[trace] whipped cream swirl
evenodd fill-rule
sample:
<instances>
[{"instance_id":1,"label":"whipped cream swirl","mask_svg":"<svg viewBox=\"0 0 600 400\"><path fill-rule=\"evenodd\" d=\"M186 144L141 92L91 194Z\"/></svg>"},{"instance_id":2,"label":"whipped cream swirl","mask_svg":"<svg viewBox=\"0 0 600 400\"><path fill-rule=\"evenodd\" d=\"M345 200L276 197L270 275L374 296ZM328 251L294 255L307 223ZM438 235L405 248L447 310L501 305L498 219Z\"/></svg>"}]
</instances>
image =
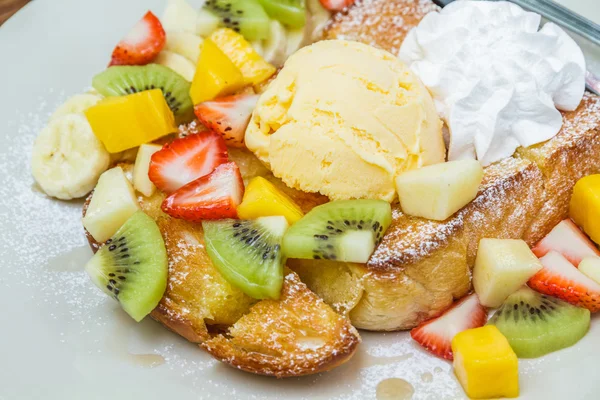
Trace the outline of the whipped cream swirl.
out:
<instances>
[{"instance_id":1,"label":"whipped cream swirl","mask_svg":"<svg viewBox=\"0 0 600 400\"><path fill-rule=\"evenodd\" d=\"M581 49L563 30L553 23L547 23L539 30L541 18L538 14L526 11L513 3L504 2L455 1L438 13L430 13L408 35L401 48L399 57L420 77L434 98L437 109L450 130L449 160L477 158L484 166L512 155L518 146L528 146L548 140L558 133L562 125L562 116L558 110L575 110L585 91L585 61Z\"/></svg>"}]
</instances>

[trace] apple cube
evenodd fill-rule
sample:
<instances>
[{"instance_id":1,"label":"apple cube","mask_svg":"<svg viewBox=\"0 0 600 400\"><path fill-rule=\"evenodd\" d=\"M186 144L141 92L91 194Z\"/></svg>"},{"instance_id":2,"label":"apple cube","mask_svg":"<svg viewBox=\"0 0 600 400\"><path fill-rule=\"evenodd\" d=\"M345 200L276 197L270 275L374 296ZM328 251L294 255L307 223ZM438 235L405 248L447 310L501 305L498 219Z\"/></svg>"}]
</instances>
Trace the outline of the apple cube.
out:
<instances>
[{"instance_id":1,"label":"apple cube","mask_svg":"<svg viewBox=\"0 0 600 400\"><path fill-rule=\"evenodd\" d=\"M94 192L85 216L83 219L83 224L86 229L98 243L102 243L109 239L140 207L132 186L123 171L120 167L115 167L103 173L100 177Z\"/></svg>"},{"instance_id":2,"label":"apple cube","mask_svg":"<svg viewBox=\"0 0 600 400\"><path fill-rule=\"evenodd\" d=\"M600 257L590 257L582 260L579 266L579 270L585 275L596 282L600 284Z\"/></svg>"},{"instance_id":3,"label":"apple cube","mask_svg":"<svg viewBox=\"0 0 600 400\"><path fill-rule=\"evenodd\" d=\"M501 239L480 239L479 246L473 273L473 285L482 305L489 307L499 307L506 298L522 286L543 267L541 263L523 240Z\"/></svg>"},{"instance_id":4,"label":"apple cube","mask_svg":"<svg viewBox=\"0 0 600 400\"><path fill-rule=\"evenodd\" d=\"M551 251L556 251L562 255L574 265L578 266L582 259L589 257L596 257L600 256L600 252L596 246L571 220L567 218L558 224L547 236L537 243L533 250L534 254L540 258L544 256Z\"/></svg>"},{"instance_id":5,"label":"apple cube","mask_svg":"<svg viewBox=\"0 0 600 400\"><path fill-rule=\"evenodd\" d=\"M133 184L135 189L146 197L150 197L156 189L156 187L150 180L148 175L151 158L153 154L162 148L160 145L144 144L140 146L135 162L133 172Z\"/></svg>"},{"instance_id":6,"label":"apple cube","mask_svg":"<svg viewBox=\"0 0 600 400\"><path fill-rule=\"evenodd\" d=\"M396 178L396 184L402 210L405 214L435 220L444 220L466 205L475 198L483 177L483 168L477 160L460 160L423 167L403 173Z\"/></svg>"}]
</instances>

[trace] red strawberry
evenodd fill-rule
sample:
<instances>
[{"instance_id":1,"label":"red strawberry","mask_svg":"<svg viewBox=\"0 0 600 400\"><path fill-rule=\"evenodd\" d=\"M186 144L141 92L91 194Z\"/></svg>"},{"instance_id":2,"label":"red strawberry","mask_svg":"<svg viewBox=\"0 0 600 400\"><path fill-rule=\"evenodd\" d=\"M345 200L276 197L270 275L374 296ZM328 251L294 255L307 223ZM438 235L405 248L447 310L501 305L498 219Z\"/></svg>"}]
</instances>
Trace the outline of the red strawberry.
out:
<instances>
[{"instance_id":1,"label":"red strawberry","mask_svg":"<svg viewBox=\"0 0 600 400\"><path fill-rule=\"evenodd\" d=\"M218 166L228 161L227 150L224 140L220 135L210 132L195 134L175 140L167 144L160 150L152 155L149 170L149 179L161 190L169 194L189 183L212 172Z\"/></svg>"},{"instance_id":2,"label":"red strawberry","mask_svg":"<svg viewBox=\"0 0 600 400\"><path fill-rule=\"evenodd\" d=\"M537 273L529 280L528 285L533 289L544 294L557 297L574 305L586 308L593 312L600 311L600 285L585 275L576 268L564 257L559 252L551 251L540 259L544 268Z\"/></svg>"},{"instance_id":3,"label":"red strawberry","mask_svg":"<svg viewBox=\"0 0 600 400\"><path fill-rule=\"evenodd\" d=\"M245 131L247 127L252 113L256 105L259 96L252 94L239 94L220 98L198 104L195 108L195 113L199 120L208 128L214 132L221 134L229 145L233 147L243 147Z\"/></svg>"},{"instance_id":4,"label":"red strawberry","mask_svg":"<svg viewBox=\"0 0 600 400\"><path fill-rule=\"evenodd\" d=\"M200 178L184 186L166 198L162 205L162 210L173 217L194 222L209 219L238 218L236 207L241 203L244 190L244 184L239 169L235 163L231 162L219 166L210 174Z\"/></svg>"},{"instance_id":5,"label":"red strawberry","mask_svg":"<svg viewBox=\"0 0 600 400\"><path fill-rule=\"evenodd\" d=\"M415 328L410 332L412 338L429 351L434 354L449 360L453 360L453 356L451 346L451 342L455 335L465 330L483 326L487 321L487 311L480 303L476 294L472 294L460 300L438 317L427 321Z\"/></svg>"},{"instance_id":6,"label":"red strawberry","mask_svg":"<svg viewBox=\"0 0 600 400\"><path fill-rule=\"evenodd\" d=\"M109 66L120 65L144 65L149 63L158 55L165 45L166 39L166 35L161 23L157 17L152 12L148 11L145 15L128 33L118 44L114 50L112 55L112 59Z\"/></svg>"},{"instance_id":7,"label":"red strawberry","mask_svg":"<svg viewBox=\"0 0 600 400\"><path fill-rule=\"evenodd\" d=\"M341 11L350 6L354 4L356 0L320 0L321 4L327 9L331 11Z\"/></svg>"},{"instance_id":8,"label":"red strawberry","mask_svg":"<svg viewBox=\"0 0 600 400\"><path fill-rule=\"evenodd\" d=\"M589 257L596 257L600 256L600 252L591 240L569 219L565 219L560 223L543 239L537 244L532 250L537 257L542 257L551 251L555 251L561 254L574 265L578 266L582 259Z\"/></svg>"}]
</instances>

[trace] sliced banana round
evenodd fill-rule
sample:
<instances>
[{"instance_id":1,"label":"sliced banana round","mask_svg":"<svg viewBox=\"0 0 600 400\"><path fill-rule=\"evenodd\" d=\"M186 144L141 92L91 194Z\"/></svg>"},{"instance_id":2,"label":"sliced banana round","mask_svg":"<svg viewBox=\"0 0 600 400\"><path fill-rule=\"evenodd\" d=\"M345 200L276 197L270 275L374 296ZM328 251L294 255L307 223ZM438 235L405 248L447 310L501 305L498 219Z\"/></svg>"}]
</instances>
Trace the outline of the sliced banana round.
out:
<instances>
[{"instance_id":1,"label":"sliced banana round","mask_svg":"<svg viewBox=\"0 0 600 400\"><path fill-rule=\"evenodd\" d=\"M287 43L288 41L286 29L280 22L273 20L270 24L270 33L269 38L262 42L263 46L263 58L277 67L282 66L286 59Z\"/></svg>"},{"instance_id":2,"label":"sliced banana round","mask_svg":"<svg viewBox=\"0 0 600 400\"><path fill-rule=\"evenodd\" d=\"M69 114L51 120L48 124L40 133L35 142L32 153L32 172L35 179L45 193L53 197L66 200L83 197L93 189L100 175L108 168L110 161L110 155L94 134L85 116L81 114Z\"/></svg>"},{"instance_id":3,"label":"sliced banana round","mask_svg":"<svg viewBox=\"0 0 600 400\"><path fill-rule=\"evenodd\" d=\"M285 58L288 58L303 46L305 40L306 34L306 27L301 27L303 28L291 29L287 30L287 44L285 52Z\"/></svg>"},{"instance_id":4,"label":"sliced banana round","mask_svg":"<svg viewBox=\"0 0 600 400\"><path fill-rule=\"evenodd\" d=\"M58 107L52 115L51 120L59 118L69 114L74 114L83 113L87 109L97 104L102 99L101 95L93 93L87 93L85 94L78 94L71 97L65 101L62 105Z\"/></svg>"},{"instance_id":5,"label":"sliced banana round","mask_svg":"<svg viewBox=\"0 0 600 400\"><path fill-rule=\"evenodd\" d=\"M312 43L321 39L322 34L325 27L330 21L331 16L331 12L326 9L322 4L320 0L306 0L306 7L308 15L307 22L305 26L305 39L302 45L307 45Z\"/></svg>"}]
</instances>

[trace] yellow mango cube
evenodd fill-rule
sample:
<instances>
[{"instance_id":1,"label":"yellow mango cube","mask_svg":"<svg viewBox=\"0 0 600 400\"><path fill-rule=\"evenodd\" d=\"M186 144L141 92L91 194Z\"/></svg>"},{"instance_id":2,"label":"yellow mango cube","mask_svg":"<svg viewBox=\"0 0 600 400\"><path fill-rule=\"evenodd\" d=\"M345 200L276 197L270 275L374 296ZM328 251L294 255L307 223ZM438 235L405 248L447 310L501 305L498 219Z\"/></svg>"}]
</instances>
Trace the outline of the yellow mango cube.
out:
<instances>
[{"instance_id":1,"label":"yellow mango cube","mask_svg":"<svg viewBox=\"0 0 600 400\"><path fill-rule=\"evenodd\" d=\"M576 224L580 226L593 241L600 244L600 174L585 177L579 180L574 187L570 203L570 216Z\"/></svg>"},{"instance_id":2,"label":"yellow mango cube","mask_svg":"<svg viewBox=\"0 0 600 400\"><path fill-rule=\"evenodd\" d=\"M266 179L261 177L256 177L250 181L245 191L242 203L237 207L238 215L241 219L254 219L267 216L284 216L290 225L302 218L304 214L298 205L288 196L282 192Z\"/></svg>"},{"instance_id":3,"label":"yellow mango cube","mask_svg":"<svg viewBox=\"0 0 600 400\"><path fill-rule=\"evenodd\" d=\"M196 70L190 90L190 96L194 104L200 103L222 96L234 93L245 85L242 73L227 56L219 48L211 39L205 39L202 44L201 51Z\"/></svg>"},{"instance_id":4,"label":"yellow mango cube","mask_svg":"<svg viewBox=\"0 0 600 400\"><path fill-rule=\"evenodd\" d=\"M242 73L245 83L249 85L256 85L266 80L275 73L276 68L261 57L245 39L242 35L228 28L221 28L212 33L210 38L219 48L234 64Z\"/></svg>"},{"instance_id":5,"label":"yellow mango cube","mask_svg":"<svg viewBox=\"0 0 600 400\"><path fill-rule=\"evenodd\" d=\"M456 335L452 341L452 349L454 357L453 365L455 373L464 390L469 397L475 399L482 399L504 397L517 397L519 393L518 370L518 360L508 341L494 325L488 325L480 328L466 330Z\"/></svg>"},{"instance_id":6,"label":"yellow mango cube","mask_svg":"<svg viewBox=\"0 0 600 400\"><path fill-rule=\"evenodd\" d=\"M161 137L177 131L174 116L167 103L160 89L154 89L124 96L108 97L86 110L85 113L94 133L110 153L118 153L153 141Z\"/></svg>"}]
</instances>

